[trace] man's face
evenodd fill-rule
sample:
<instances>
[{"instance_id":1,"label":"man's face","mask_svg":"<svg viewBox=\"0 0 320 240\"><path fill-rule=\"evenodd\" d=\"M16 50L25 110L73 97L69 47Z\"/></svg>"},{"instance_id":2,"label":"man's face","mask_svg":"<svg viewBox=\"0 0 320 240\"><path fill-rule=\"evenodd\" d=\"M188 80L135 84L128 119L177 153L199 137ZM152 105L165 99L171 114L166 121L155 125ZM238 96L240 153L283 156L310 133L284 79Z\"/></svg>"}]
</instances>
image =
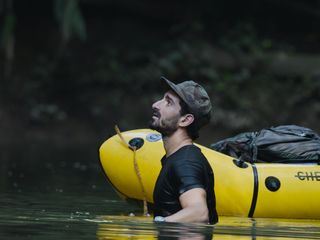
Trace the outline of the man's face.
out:
<instances>
[{"instance_id":1,"label":"man's face","mask_svg":"<svg viewBox=\"0 0 320 240\"><path fill-rule=\"evenodd\" d=\"M178 96L172 91L169 91L165 93L163 98L152 105L152 119L150 123L150 128L159 132L164 136L169 136L173 133L178 129L178 123L181 116L180 113L181 108L180 105L180 100Z\"/></svg>"}]
</instances>

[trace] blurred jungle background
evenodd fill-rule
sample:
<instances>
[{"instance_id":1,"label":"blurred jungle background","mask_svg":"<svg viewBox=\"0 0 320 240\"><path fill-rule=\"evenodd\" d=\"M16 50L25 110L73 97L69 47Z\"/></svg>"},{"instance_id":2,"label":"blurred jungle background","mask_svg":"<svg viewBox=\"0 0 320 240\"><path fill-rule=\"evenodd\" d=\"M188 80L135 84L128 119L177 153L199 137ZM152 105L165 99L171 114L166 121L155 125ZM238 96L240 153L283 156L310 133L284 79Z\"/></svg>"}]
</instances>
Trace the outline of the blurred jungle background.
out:
<instances>
[{"instance_id":1,"label":"blurred jungle background","mask_svg":"<svg viewBox=\"0 0 320 240\"><path fill-rule=\"evenodd\" d=\"M163 75L175 82L191 79L198 81L206 87L214 103L213 122L203 132L200 141L207 144L243 131L252 130L283 124L297 124L320 131L318 121L320 114L319 96L320 92L320 0L304 1L300 0L284 1L267 0L259 1L183 1L63 0L39 1L0 0L1 55L0 70L0 142L5 143L30 140L53 141L60 144L94 142L99 143L114 133L113 127L117 122L122 130L147 127L150 116L151 103L161 96L159 77Z\"/></svg>"},{"instance_id":2,"label":"blurred jungle background","mask_svg":"<svg viewBox=\"0 0 320 240\"><path fill-rule=\"evenodd\" d=\"M78 239L91 238L97 234L97 224L82 219L95 219L96 215L126 216L130 213L142 214L142 208L127 204L118 197L107 182L99 163L98 149L105 139L115 134L114 125L118 124L122 131L147 127L151 117L151 104L162 96L160 77L164 76L175 82L192 79L202 84L207 90L213 103L213 121L200 132L199 143L207 145L246 131L255 131L272 126L294 124L310 128L320 133L320 0L246 0L242 1L222 0L206 0L198 1L184 0L140 1L126 0L0 0L0 238L7 239ZM146 229L146 234L151 232L146 226L136 225L131 219L133 228L122 225L115 230L117 234L126 229ZM243 232L241 224L240 228L232 227L236 234ZM249 229L248 236L259 231ZM272 229L262 230L271 236ZM275 236L280 236L277 228Z\"/></svg>"}]
</instances>

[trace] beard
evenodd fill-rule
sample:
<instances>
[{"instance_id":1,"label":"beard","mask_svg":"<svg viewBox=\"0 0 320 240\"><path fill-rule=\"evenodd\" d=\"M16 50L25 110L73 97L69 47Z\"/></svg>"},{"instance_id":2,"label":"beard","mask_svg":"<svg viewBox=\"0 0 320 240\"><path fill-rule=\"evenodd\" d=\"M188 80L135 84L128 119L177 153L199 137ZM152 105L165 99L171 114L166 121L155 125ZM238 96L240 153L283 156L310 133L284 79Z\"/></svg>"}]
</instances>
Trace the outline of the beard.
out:
<instances>
[{"instance_id":1,"label":"beard","mask_svg":"<svg viewBox=\"0 0 320 240\"><path fill-rule=\"evenodd\" d=\"M155 112L154 111L153 116L157 117L154 119L153 117L149 124L149 127L154 130L158 131L164 137L168 137L170 136L178 129L177 124L180 117L181 116L175 116L169 119L162 119L160 114L159 112Z\"/></svg>"}]
</instances>

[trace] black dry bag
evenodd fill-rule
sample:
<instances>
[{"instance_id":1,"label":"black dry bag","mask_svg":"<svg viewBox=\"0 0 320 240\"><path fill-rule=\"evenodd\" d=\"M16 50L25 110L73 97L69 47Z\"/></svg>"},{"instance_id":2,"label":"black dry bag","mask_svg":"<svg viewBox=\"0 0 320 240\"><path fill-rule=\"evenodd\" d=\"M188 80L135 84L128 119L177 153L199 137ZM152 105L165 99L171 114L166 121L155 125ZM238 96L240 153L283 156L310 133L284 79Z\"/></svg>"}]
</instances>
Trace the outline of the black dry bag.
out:
<instances>
[{"instance_id":1,"label":"black dry bag","mask_svg":"<svg viewBox=\"0 0 320 240\"><path fill-rule=\"evenodd\" d=\"M284 126L272 127L256 132L250 132L242 133L233 137L225 139L211 145L211 148L215 150L242 160L253 163L258 162L283 163L310 163L315 162L320 163L320 136L310 129L294 125L282 125Z\"/></svg>"}]
</instances>

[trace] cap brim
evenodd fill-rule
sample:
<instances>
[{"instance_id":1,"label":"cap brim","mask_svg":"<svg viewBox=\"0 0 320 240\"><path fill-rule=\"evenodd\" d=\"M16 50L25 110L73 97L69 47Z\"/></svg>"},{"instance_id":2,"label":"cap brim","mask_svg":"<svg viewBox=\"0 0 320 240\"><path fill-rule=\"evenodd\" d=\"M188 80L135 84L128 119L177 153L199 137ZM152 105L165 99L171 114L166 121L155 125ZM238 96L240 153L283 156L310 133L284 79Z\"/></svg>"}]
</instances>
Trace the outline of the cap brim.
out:
<instances>
[{"instance_id":1,"label":"cap brim","mask_svg":"<svg viewBox=\"0 0 320 240\"><path fill-rule=\"evenodd\" d=\"M181 91L179 87L175 84L166 78L162 76L160 77L162 84L166 90L173 90L186 104L185 98L184 100L184 96Z\"/></svg>"}]
</instances>

